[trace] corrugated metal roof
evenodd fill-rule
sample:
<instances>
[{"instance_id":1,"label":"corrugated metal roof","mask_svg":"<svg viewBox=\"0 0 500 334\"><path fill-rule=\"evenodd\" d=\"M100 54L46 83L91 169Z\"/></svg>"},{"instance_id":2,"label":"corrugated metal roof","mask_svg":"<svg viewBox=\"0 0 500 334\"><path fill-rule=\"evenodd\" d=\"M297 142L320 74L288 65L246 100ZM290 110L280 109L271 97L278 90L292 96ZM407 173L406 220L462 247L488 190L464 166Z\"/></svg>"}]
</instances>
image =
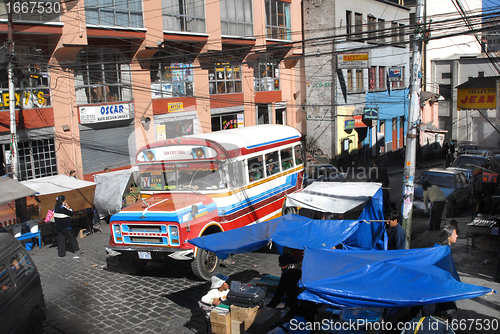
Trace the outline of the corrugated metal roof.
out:
<instances>
[{"instance_id":1,"label":"corrugated metal roof","mask_svg":"<svg viewBox=\"0 0 500 334\"><path fill-rule=\"evenodd\" d=\"M489 88L495 88L496 86L496 80L500 80L500 76L492 76L490 77L482 77L472 78L460 85L455 88L460 89L470 89Z\"/></svg>"}]
</instances>

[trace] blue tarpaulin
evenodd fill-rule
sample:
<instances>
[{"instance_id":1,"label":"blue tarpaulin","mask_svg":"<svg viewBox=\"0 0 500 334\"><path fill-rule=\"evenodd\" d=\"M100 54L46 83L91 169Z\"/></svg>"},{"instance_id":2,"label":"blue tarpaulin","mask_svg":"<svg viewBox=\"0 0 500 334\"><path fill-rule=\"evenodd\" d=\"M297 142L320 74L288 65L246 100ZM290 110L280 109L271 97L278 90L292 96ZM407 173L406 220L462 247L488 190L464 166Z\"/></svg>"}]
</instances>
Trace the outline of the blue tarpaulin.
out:
<instances>
[{"instance_id":1,"label":"blue tarpaulin","mask_svg":"<svg viewBox=\"0 0 500 334\"><path fill-rule=\"evenodd\" d=\"M385 231L383 222L369 222L357 220L316 220L292 214L287 215L271 220L220 233L213 234L189 240L190 243L201 248L215 253L219 258L224 259L230 254L235 254L255 251L272 241L278 245L296 249L302 249L306 247L323 248L329 249L348 241L350 248L367 249L374 249ZM358 238L352 238L356 234Z\"/></svg>"},{"instance_id":2,"label":"blue tarpaulin","mask_svg":"<svg viewBox=\"0 0 500 334\"><path fill-rule=\"evenodd\" d=\"M463 283L458 280L458 275L455 269L449 245L431 248L385 251L346 250L305 248L302 270L302 276L300 284L305 290L299 297L300 299L340 306L389 308L415 306L477 297L494 291L490 288Z\"/></svg>"}]
</instances>

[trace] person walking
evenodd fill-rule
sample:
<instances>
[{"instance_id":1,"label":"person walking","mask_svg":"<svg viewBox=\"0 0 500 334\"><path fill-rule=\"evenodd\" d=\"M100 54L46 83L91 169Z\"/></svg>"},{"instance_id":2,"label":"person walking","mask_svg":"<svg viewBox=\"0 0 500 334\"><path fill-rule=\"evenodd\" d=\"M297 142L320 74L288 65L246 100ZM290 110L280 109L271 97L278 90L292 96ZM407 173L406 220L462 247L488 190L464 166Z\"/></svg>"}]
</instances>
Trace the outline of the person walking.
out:
<instances>
[{"instance_id":1,"label":"person walking","mask_svg":"<svg viewBox=\"0 0 500 334\"><path fill-rule=\"evenodd\" d=\"M69 246L75 255L74 255L76 259L83 251L79 249L79 246L75 236L72 230L71 217L74 213L72 209L67 205L66 199L64 195L60 195L60 196L56 198L56 201L54 209L55 227L58 237L58 257L61 258L66 255L66 241L68 242Z\"/></svg>"},{"instance_id":2,"label":"person walking","mask_svg":"<svg viewBox=\"0 0 500 334\"><path fill-rule=\"evenodd\" d=\"M429 211L428 207L428 203L431 202L432 206L430 211L430 215L429 224L427 228L429 230L440 230L441 221L441 217L446 205L446 199L442 191L439 187L435 185L431 185L428 181L424 181L422 185L422 189L424 190L423 197L425 209L425 213Z\"/></svg>"}]
</instances>

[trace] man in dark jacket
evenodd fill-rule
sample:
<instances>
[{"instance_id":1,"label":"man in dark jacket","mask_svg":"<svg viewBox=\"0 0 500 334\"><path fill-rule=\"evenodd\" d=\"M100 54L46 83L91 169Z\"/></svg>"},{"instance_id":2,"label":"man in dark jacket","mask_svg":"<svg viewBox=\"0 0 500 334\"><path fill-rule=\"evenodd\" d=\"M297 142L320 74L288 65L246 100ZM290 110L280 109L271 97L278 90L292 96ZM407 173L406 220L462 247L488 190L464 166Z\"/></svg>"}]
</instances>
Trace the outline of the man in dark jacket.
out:
<instances>
[{"instance_id":1,"label":"man in dark jacket","mask_svg":"<svg viewBox=\"0 0 500 334\"><path fill-rule=\"evenodd\" d=\"M72 230L71 217L74 213L72 209L67 205L65 195L61 195L56 199L56 203L54 208L55 228L57 232L58 236L58 258L63 258L66 254L66 240L74 254L77 259L79 254L84 252L80 250L75 235Z\"/></svg>"},{"instance_id":2,"label":"man in dark jacket","mask_svg":"<svg viewBox=\"0 0 500 334\"><path fill-rule=\"evenodd\" d=\"M406 237L405 231L402 227L398 222L399 215L397 211L393 211L387 218L388 222L387 224L388 246L388 250L405 249L405 235Z\"/></svg>"}]
</instances>

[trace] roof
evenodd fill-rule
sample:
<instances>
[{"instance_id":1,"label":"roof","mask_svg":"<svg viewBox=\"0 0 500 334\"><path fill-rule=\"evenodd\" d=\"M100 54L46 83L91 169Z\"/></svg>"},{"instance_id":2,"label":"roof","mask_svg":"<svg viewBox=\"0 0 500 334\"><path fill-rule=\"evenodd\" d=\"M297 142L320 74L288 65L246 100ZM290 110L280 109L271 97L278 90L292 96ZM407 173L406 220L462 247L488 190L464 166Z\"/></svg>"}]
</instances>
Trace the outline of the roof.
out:
<instances>
[{"instance_id":1,"label":"roof","mask_svg":"<svg viewBox=\"0 0 500 334\"><path fill-rule=\"evenodd\" d=\"M456 87L458 89L471 89L490 88L495 88L496 86L496 80L500 80L500 76L491 76L489 77L482 77L472 78L467 81Z\"/></svg>"},{"instance_id":2,"label":"roof","mask_svg":"<svg viewBox=\"0 0 500 334\"><path fill-rule=\"evenodd\" d=\"M10 202L10 201L14 200L28 196L34 195L35 191L16 181L8 177L0 177L0 187L2 190L0 193L0 203Z\"/></svg>"},{"instance_id":3,"label":"roof","mask_svg":"<svg viewBox=\"0 0 500 334\"><path fill-rule=\"evenodd\" d=\"M54 194L64 192L96 185L96 183L92 182L75 179L70 177L66 175L57 175L20 182L25 186L28 187L35 191L39 195L43 195Z\"/></svg>"}]
</instances>

